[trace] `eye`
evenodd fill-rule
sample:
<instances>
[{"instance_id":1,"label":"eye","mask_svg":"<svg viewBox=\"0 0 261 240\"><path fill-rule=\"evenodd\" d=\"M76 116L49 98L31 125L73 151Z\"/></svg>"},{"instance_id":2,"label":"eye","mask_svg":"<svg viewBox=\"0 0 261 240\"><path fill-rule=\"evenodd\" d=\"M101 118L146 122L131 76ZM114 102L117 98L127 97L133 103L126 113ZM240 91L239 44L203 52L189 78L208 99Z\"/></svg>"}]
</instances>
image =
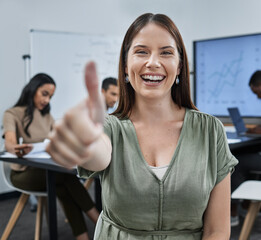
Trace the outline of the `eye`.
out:
<instances>
[{"instance_id":1,"label":"eye","mask_svg":"<svg viewBox=\"0 0 261 240\"><path fill-rule=\"evenodd\" d=\"M139 54L143 55L148 53L146 52L148 51L142 50L138 50L134 53Z\"/></svg>"},{"instance_id":2,"label":"eye","mask_svg":"<svg viewBox=\"0 0 261 240\"><path fill-rule=\"evenodd\" d=\"M43 91L42 94L44 96L48 96L50 94L46 91Z\"/></svg>"},{"instance_id":3,"label":"eye","mask_svg":"<svg viewBox=\"0 0 261 240\"><path fill-rule=\"evenodd\" d=\"M173 55L173 52L169 51L164 51L160 54L163 55Z\"/></svg>"}]
</instances>

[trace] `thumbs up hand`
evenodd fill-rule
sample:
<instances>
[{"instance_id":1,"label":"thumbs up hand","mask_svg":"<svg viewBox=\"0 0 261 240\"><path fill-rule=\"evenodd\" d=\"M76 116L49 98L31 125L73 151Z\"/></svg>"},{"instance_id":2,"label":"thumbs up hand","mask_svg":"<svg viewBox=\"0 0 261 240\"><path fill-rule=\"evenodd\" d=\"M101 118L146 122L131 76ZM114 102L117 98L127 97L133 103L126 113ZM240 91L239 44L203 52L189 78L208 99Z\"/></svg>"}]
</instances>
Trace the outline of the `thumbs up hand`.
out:
<instances>
[{"instance_id":1,"label":"thumbs up hand","mask_svg":"<svg viewBox=\"0 0 261 240\"><path fill-rule=\"evenodd\" d=\"M100 92L98 79L96 69L94 62L89 62L85 68L85 83L89 96L79 104L68 111L60 122L56 123L53 130L50 134L50 142L46 149L46 151L50 154L54 161L63 166L69 168L79 165L91 170L96 171L102 170L107 167L110 161L111 145L109 138L103 133L103 127L102 125L104 121L105 111L105 103Z\"/></svg>"},{"instance_id":2,"label":"thumbs up hand","mask_svg":"<svg viewBox=\"0 0 261 240\"><path fill-rule=\"evenodd\" d=\"M101 94L101 90L99 89L99 85L96 68L94 62L91 62L86 65L85 72L85 83L87 90L89 94L89 98L87 100L87 104L89 111L90 118L95 122L98 123L103 123L105 114L105 101L102 96Z\"/></svg>"}]
</instances>

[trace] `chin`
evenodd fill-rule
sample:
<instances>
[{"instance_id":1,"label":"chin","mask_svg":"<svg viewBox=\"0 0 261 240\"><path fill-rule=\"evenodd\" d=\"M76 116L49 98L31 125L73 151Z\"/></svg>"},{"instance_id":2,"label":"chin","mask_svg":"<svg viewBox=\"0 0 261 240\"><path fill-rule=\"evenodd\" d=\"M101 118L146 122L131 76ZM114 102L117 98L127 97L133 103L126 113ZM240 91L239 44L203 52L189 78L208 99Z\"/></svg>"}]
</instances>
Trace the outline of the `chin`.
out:
<instances>
[{"instance_id":1,"label":"chin","mask_svg":"<svg viewBox=\"0 0 261 240\"><path fill-rule=\"evenodd\" d=\"M45 108L41 106L40 106L39 107L35 107L40 111L41 111Z\"/></svg>"}]
</instances>

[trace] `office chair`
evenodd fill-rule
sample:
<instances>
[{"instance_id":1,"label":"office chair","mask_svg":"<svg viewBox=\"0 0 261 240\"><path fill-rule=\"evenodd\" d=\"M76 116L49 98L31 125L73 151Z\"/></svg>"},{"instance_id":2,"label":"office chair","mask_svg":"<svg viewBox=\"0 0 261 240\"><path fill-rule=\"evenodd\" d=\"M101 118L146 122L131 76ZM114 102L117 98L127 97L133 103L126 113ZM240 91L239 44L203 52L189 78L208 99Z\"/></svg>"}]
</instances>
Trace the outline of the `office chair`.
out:
<instances>
[{"instance_id":1,"label":"office chair","mask_svg":"<svg viewBox=\"0 0 261 240\"><path fill-rule=\"evenodd\" d=\"M11 173L10 163L4 162L2 162L2 174L4 178L5 183L11 188L16 191L21 192L21 195L14 209L6 227L1 237L1 240L7 240L13 229L24 208L28 200L30 195L32 194L38 197L38 202L36 218L35 231L35 235L34 239L36 240L40 240L41 236L41 231L42 217L43 207L45 206L46 209L46 202L47 192L28 191L14 187L10 179L10 171Z\"/></svg>"},{"instance_id":2,"label":"office chair","mask_svg":"<svg viewBox=\"0 0 261 240\"><path fill-rule=\"evenodd\" d=\"M251 180L243 182L234 192L233 192L231 197L234 199L250 200L251 201L249 207L246 217L244 221L243 226L240 233L239 240L248 240L255 220L258 213L261 207L261 181Z\"/></svg>"}]
</instances>

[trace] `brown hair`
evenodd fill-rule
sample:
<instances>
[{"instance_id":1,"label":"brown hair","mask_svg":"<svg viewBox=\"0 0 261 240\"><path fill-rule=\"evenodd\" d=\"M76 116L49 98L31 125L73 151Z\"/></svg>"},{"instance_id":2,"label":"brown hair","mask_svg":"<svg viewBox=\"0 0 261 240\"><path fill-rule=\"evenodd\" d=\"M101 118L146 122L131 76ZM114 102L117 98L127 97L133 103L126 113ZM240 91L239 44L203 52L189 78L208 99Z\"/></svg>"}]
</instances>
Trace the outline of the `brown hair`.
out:
<instances>
[{"instance_id":1,"label":"brown hair","mask_svg":"<svg viewBox=\"0 0 261 240\"><path fill-rule=\"evenodd\" d=\"M119 63L118 81L119 85L119 102L117 108L113 114L120 118L129 117L131 113L133 106L135 102L135 92L130 83L126 84L125 80L126 76L125 72L125 68L127 64L127 58L129 50L133 40L138 33L143 28L149 23L154 23L162 27L168 31L173 37L176 43L179 55L180 61L180 68L179 81L180 79L179 85L173 84L171 93L173 101L180 107L184 107L192 109L197 109L191 101L190 92L189 67L187 56L184 44L182 38L178 29L171 19L165 15L159 14L146 13L138 17L131 25L127 31L122 44L121 49Z\"/></svg>"}]
</instances>

